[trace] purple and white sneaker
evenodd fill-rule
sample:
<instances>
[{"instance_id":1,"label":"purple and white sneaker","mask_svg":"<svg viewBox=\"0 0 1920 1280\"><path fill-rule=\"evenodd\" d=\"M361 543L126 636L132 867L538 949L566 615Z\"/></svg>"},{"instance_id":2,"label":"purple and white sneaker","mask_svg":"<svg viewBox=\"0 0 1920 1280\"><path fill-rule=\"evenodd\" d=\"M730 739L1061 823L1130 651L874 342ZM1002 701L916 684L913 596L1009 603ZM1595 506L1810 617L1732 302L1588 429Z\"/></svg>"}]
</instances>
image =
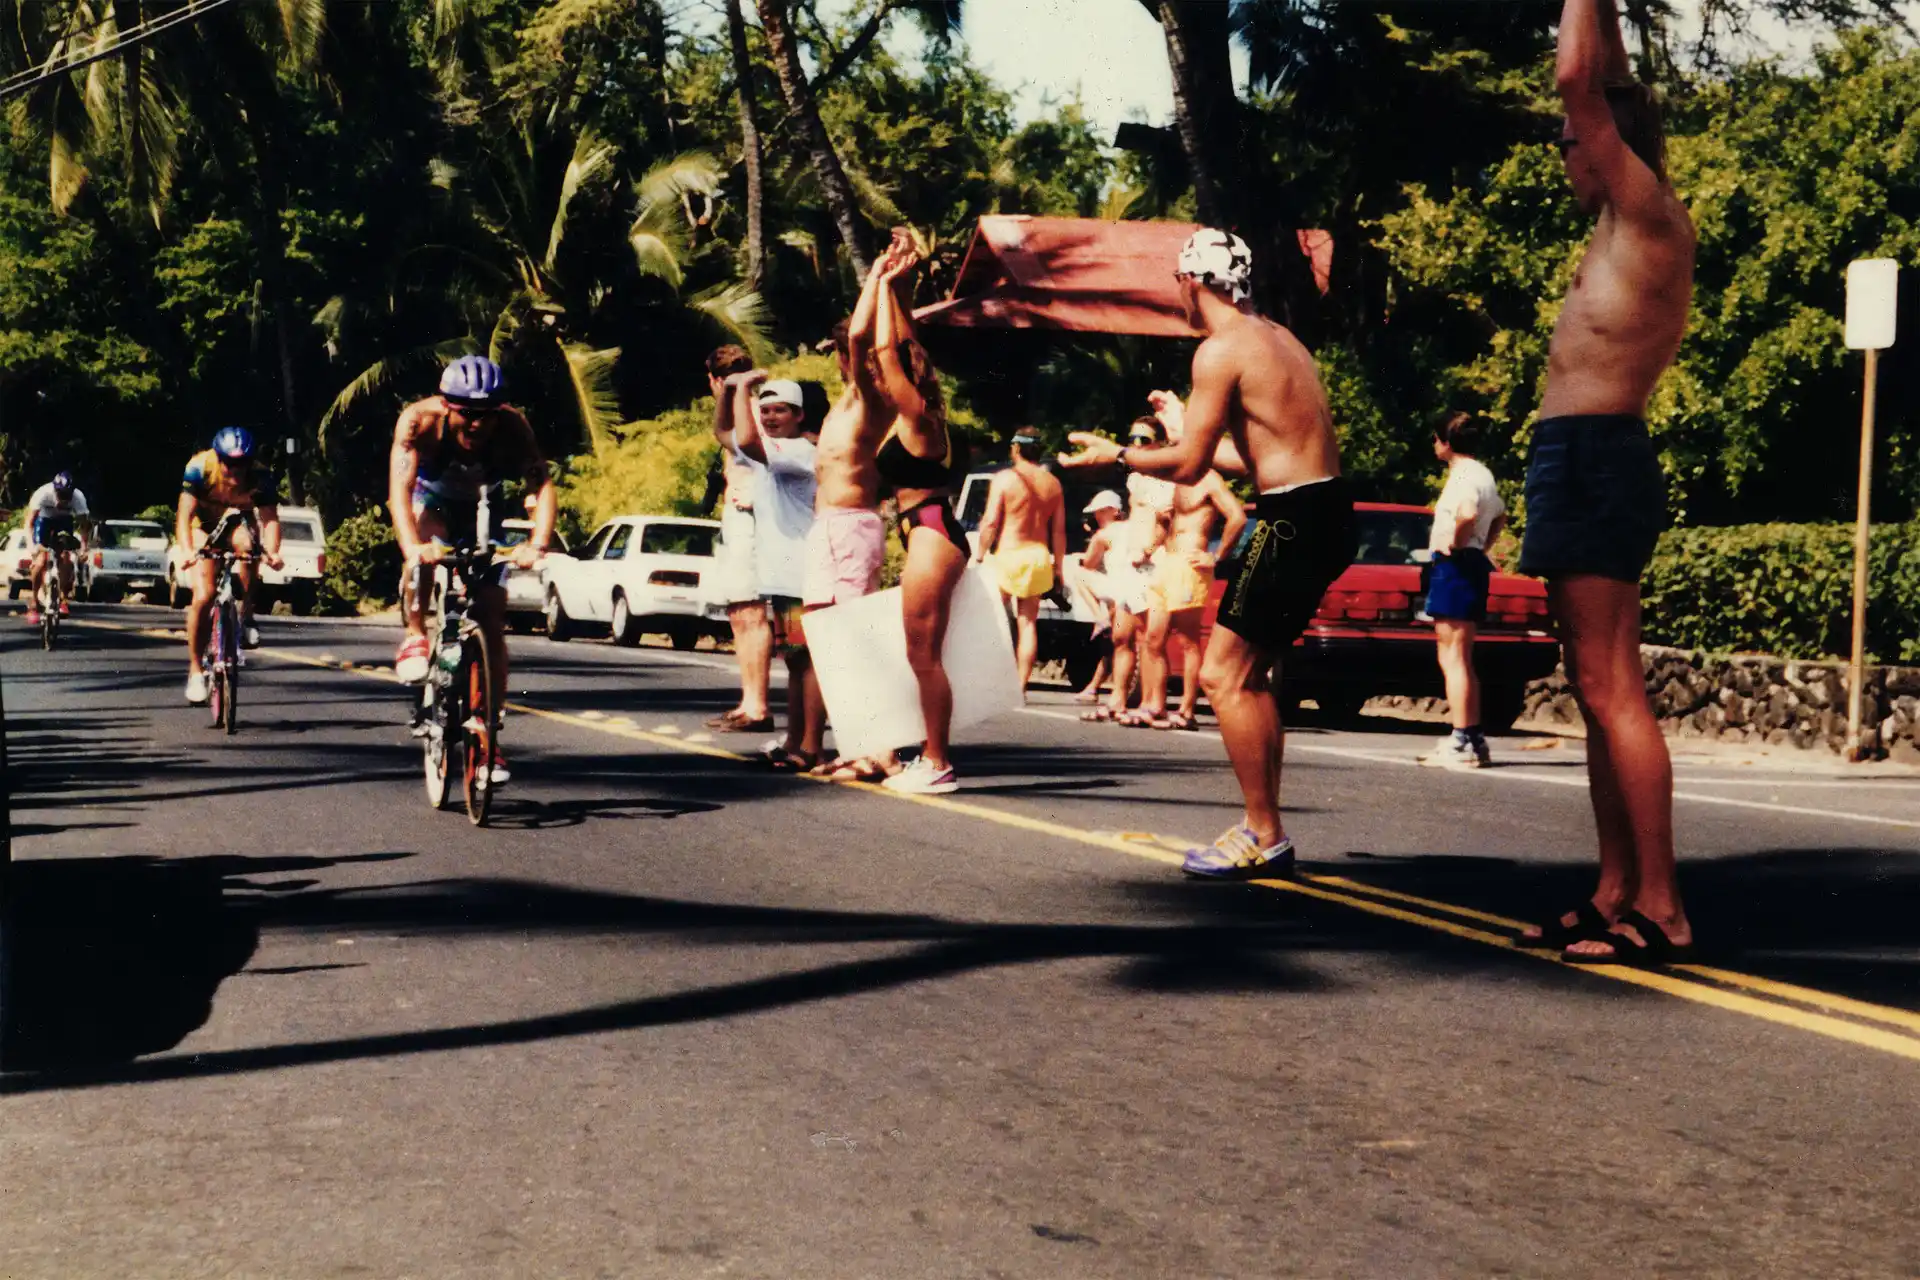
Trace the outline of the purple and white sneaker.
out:
<instances>
[{"instance_id":1,"label":"purple and white sneaker","mask_svg":"<svg viewBox=\"0 0 1920 1280\"><path fill-rule=\"evenodd\" d=\"M899 773L885 779L881 785L887 789L904 794L937 795L952 793L959 788L952 765L937 771L924 754Z\"/></svg>"},{"instance_id":2,"label":"purple and white sneaker","mask_svg":"<svg viewBox=\"0 0 1920 1280\"><path fill-rule=\"evenodd\" d=\"M1187 850L1182 866L1182 871L1191 876L1219 879L1247 879L1292 873L1295 857L1291 839L1284 837L1276 844L1262 849L1254 832L1245 825L1239 825L1225 831L1212 845L1194 847Z\"/></svg>"}]
</instances>

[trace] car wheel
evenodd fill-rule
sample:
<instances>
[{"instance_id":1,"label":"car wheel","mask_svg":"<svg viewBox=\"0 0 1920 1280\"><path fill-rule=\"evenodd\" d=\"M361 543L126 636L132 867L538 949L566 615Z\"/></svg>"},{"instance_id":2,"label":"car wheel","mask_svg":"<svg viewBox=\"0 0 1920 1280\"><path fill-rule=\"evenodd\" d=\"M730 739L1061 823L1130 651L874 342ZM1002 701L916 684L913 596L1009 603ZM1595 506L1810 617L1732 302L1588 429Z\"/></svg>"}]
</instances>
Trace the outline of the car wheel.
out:
<instances>
[{"instance_id":1,"label":"car wheel","mask_svg":"<svg viewBox=\"0 0 1920 1280\"><path fill-rule=\"evenodd\" d=\"M1483 685L1481 693L1481 725L1488 730L1502 730L1512 727L1525 711L1526 687L1521 684L1500 684L1496 685Z\"/></svg>"},{"instance_id":2,"label":"car wheel","mask_svg":"<svg viewBox=\"0 0 1920 1280\"><path fill-rule=\"evenodd\" d=\"M1083 689L1092 678L1102 656L1096 646L1089 642L1076 648L1065 659L1065 671L1068 683L1076 691Z\"/></svg>"},{"instance_id":3,"label":"car wheel","mask_svg":"<svg viewBox=\"0 0 1920 1280\"><path fill-rule=\"evenodd\" d=\"M673 648L682 651L690 651L695 649L700 637L700 633L697 629L689 627L680 627L671 631L669 635Z\"/></svg>"},{"instance_id":4,"label":"car wheel","mask_svg":"<svg viewBox=\"0 0 1920 1280\"><path fill-rule=\"evenodd\" d=\"M640 633L632 615L629 603L623 592L617 591L613 598L611 610L611 638L616 645L631 647L639 643Z\"/></svg>"},{"instance_id":5,"label":"car wheel","mask_svg":"<svg viewBox=\"0 0 1920 1280\"><path fill-rule=\"evenodd\" d=\"M284 597L287 601L291 612L297 616L309 616L314 612L317 602L317 589L310 586L288 588Z\"/></svg>"},{"instance_id":6,"label":"car wheel","mask_svg":"<svg viewBox=\"0 0 1920 1280\"><path fill-rule=\"evenodd\" d=\"M556 591L550 589L547 596L545 615L548 640L561 642L570 640L574 633L574 624L566 612Z\"/></svg>"},{"instance_id":7,"label":"car wheel","mask_svg":"<svg viewBox=\"0 0 1920 1280\"><path fill-rule=\"evenodd\" d=\"M24 585L17 583L9 582L8 591L8 597L9 601L17 601L24 590Z\"/></svg>"}]
</instances>

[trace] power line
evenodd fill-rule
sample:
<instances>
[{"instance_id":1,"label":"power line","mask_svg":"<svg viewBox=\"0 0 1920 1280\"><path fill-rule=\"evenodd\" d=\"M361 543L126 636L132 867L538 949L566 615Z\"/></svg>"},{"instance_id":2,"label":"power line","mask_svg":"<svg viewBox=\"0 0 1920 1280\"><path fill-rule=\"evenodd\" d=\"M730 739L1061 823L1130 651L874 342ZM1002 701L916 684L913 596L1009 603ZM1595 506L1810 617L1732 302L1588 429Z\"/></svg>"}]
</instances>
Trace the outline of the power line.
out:
<instances>
[{"instance_id":1,"label":"power line","mask_svg":"<svg viewBox=\"0 0 1920 1280\"><path fill-rule=\"evenodd\" d=\"M52 57L42 66L27 69L0 81L0 101L22 94L45 82L56 79L140 45L174 28L196 20L213 11L231 5L235 0L190 0L185 7L117 32L105 47L81 48L64 57Z\"/></svg>"}]
</instances>

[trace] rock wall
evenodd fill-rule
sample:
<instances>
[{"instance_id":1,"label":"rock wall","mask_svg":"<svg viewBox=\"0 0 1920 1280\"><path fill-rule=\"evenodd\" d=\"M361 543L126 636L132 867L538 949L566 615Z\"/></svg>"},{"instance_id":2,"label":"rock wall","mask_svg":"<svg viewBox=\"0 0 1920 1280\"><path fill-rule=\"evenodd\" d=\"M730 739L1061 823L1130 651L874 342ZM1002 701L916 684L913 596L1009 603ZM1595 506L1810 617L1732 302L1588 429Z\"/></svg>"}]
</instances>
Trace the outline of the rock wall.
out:
<instances>
[{"instance_id":1,"label":"rock wall","mask_svg":"<svg viewBox=\"0 0 1920 1280\"><path fill-rule=\"evenodd\" d=\"M1668 736L1844 751L1849 697L1846 663L1789 661L1765 656L1726 656L1648 646L1642 649L1647 691L1654 712ZM1875 753L1909 763L1920 763L1920 667L1869 667L1866 672L1862 717L1864 745ZM1563 668L1529 686L1525 712L1520 722L1550 726L1579 724L1581 718Z\"/></svg>"}]
</instances>

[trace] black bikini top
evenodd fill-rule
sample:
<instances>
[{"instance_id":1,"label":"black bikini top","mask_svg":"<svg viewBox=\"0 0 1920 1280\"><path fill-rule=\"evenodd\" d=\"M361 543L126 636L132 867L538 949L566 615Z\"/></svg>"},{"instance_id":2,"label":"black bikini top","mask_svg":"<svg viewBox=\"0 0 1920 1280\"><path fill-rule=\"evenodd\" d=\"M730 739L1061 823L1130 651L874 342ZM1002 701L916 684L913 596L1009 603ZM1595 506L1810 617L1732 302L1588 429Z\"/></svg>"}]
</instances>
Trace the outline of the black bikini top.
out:
<instances>
[{"instance_id":1,"label":"black bikini top","mask_svg":"<svg viewBox=\"0 0 1920 1280\"><path fill-rule=\"evenodd\" d=\"M883 482L894 489L933 490L955 486L964 478L968 463L968 452L964 436L949 425L947 429L947 450L944 458L921 457L910 452L895 430L890 430L876 454L876 467Z\"/></svg>"}]
</instances>

